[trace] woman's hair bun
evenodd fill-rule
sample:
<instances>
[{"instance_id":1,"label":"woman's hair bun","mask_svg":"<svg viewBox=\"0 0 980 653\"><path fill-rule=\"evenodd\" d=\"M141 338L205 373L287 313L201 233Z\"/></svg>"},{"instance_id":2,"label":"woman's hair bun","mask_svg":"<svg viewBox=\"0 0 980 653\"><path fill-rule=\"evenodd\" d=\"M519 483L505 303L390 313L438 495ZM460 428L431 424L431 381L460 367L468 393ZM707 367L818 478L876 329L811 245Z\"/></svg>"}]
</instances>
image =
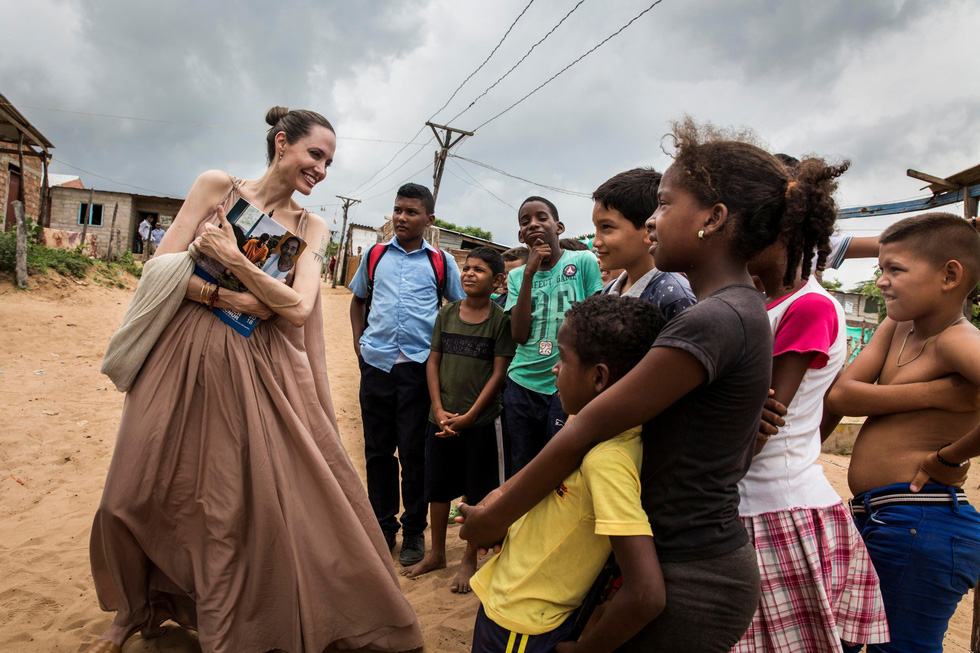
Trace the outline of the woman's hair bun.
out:
<instances>
[{"instance_id":1,"label":"woman's hair bun","mask_svg":"<svg viewBox=\"0 0 980 653\"><path fill-rule=\"evenodd\" d=\"M275 126L280 120L282 118L289 113L289 109L282 106L275 106L270 108L266 114L265 119L266 123L271 126Z\"/></svg>"}]
</instances>

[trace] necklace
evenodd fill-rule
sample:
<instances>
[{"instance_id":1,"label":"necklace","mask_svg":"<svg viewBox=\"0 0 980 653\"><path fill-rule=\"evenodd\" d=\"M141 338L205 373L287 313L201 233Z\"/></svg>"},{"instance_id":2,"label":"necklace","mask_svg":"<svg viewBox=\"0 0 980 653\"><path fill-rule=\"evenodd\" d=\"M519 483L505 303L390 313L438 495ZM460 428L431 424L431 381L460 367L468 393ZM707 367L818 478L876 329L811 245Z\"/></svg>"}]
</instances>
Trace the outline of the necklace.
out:
<instances>
[{"instance_id":1,"label":"necklace","mask_svg":"<svg viewBox=\"0 0 980 653\"><path fill-rule=\"evenodd\" d=\"M919 350L915 355L905 362L901 362L901 358L904 352L909 338L914 331L914 326L909 329L904 338L896 360L896 367L902 367L911 363L921 356L929 342L935 338L947 329L965 319L963 316L959 316L944 327L938 332L932 336L926 338Z\"/></svg>"}]
</instances>

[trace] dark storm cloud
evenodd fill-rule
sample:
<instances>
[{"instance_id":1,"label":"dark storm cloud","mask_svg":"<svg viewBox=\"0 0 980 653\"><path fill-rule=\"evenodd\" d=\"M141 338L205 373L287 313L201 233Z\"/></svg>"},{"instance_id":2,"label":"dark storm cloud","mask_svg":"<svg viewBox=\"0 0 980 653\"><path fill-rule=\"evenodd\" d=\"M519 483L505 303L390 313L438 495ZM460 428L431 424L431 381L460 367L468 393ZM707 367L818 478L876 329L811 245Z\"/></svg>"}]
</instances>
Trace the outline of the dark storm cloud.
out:
<instances>
[{"instance_id":1,"label":"dark storm cloud","mask_svg":"<svg viewBox=\"0 0 980 653\"><path fill-rule=\"evenodd\" d=\"M671 162L659 145L672 120L687 114L722 125L750 126L774 149L851 158L855 165L842 181L842 197L853 203L915 195L903 172L914 164L945 175L975 162L978 94L964 84L975 56L968 25L980 12L973 2L831 1L814 2L667 0L627 30L523 104L478 131L458 152L540 182L587 193L615 172L642 164L664 168ZM199 171L216 166L244 176L262 172L265 110L273 104L318 109L335 122L339 135L407 140L490 51L527 0L486 3L433 0L379 3L249 2L218 6L214 3L112 3L38 0L5 8L4 19L26 25L6 42L0 65L0 91L18 104L162 118L162 123L95 118L23 108L25 114L55 142L58 158L114 178L173 194L182 194ZM458 120L458 126L471 129L504 108L634 16L650 0L587 1L509 77ZM557 201L571 233L590 232L591 201L557 194L456 160L450 163L439 198L438 214L454 222L488 227L503 243L514 241L515 213L479 185L514 205L529 194L543 194ZM399 182L421 169L412 179L431 185L432 146L426 147L395 173L359 188L401 145L340 140L334 170L303 204L331 204L334 194L357 191L356 221L379 225ZM437 118L448 120L507 69L575 4L569 0L533 4L497 53ZM393 165L399 165L420 147L413 144ZM83 179L100 187L114 185L82 174Z\"/></svg>"}]
</instances>

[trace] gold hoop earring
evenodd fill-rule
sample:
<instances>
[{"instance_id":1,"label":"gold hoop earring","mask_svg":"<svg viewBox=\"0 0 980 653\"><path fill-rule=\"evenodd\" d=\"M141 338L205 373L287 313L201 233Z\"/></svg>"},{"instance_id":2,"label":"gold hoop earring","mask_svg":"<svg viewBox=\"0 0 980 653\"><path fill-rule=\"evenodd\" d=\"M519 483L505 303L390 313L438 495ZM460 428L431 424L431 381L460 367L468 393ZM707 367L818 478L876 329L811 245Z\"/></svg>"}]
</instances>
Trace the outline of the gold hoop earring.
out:
<instances>
[{"instance_id":1,"label":"gold hoop earring","mask_svg":"<svg viewBox=\"0 0 980 653\"><path fill-rule=\"evenodd\" d=\"M697 236L699 240L703 240L705 232L704 229L702 229L698 231Z\"/></svg>"}]
</instances>

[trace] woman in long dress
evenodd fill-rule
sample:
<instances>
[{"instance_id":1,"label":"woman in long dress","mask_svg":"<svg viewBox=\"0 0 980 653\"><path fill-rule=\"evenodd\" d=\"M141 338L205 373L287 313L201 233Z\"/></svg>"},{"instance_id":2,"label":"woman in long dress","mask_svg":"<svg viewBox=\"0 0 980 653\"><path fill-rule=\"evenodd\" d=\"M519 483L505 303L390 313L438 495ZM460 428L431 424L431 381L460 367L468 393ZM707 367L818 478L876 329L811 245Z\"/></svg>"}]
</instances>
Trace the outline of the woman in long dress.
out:
<instances>
[{"instance_id":1,"label":"woman in long dress","mask_svg":"<svg viewBox=\"0 0 980 653\"><path fill-rule=\"evenodd\" d=\"M197 631L202 650L209 653L318 653L335 650L407 651L423 646L416 616L397 586L387 549L362 484L341 443L327 381L319 282L320 262L314 253L328 232L322 219L303 210L291 199L295 190L307 196L325 176L337 143L331 124L319 114L276 107L267 114L269 169L258 180L240 181L218 171L205 172L196 181L157 254L181 252L194 241L198 250L220 261L241 280L250 292L219 291L216 305L264 318L249 338L223 324L206 305L208 291L202 279L192 275L181 307L152 350L126 398L117 443L92 532L90 554L95 585L103 609L117 612L112 625L92 651L115 652L139 629L147 636L166 618ZM233 232L223 214L241 196L307 242L310 252L299 258L287 283L268 277L238 250Z\"/></svg>"}]
</instances>

